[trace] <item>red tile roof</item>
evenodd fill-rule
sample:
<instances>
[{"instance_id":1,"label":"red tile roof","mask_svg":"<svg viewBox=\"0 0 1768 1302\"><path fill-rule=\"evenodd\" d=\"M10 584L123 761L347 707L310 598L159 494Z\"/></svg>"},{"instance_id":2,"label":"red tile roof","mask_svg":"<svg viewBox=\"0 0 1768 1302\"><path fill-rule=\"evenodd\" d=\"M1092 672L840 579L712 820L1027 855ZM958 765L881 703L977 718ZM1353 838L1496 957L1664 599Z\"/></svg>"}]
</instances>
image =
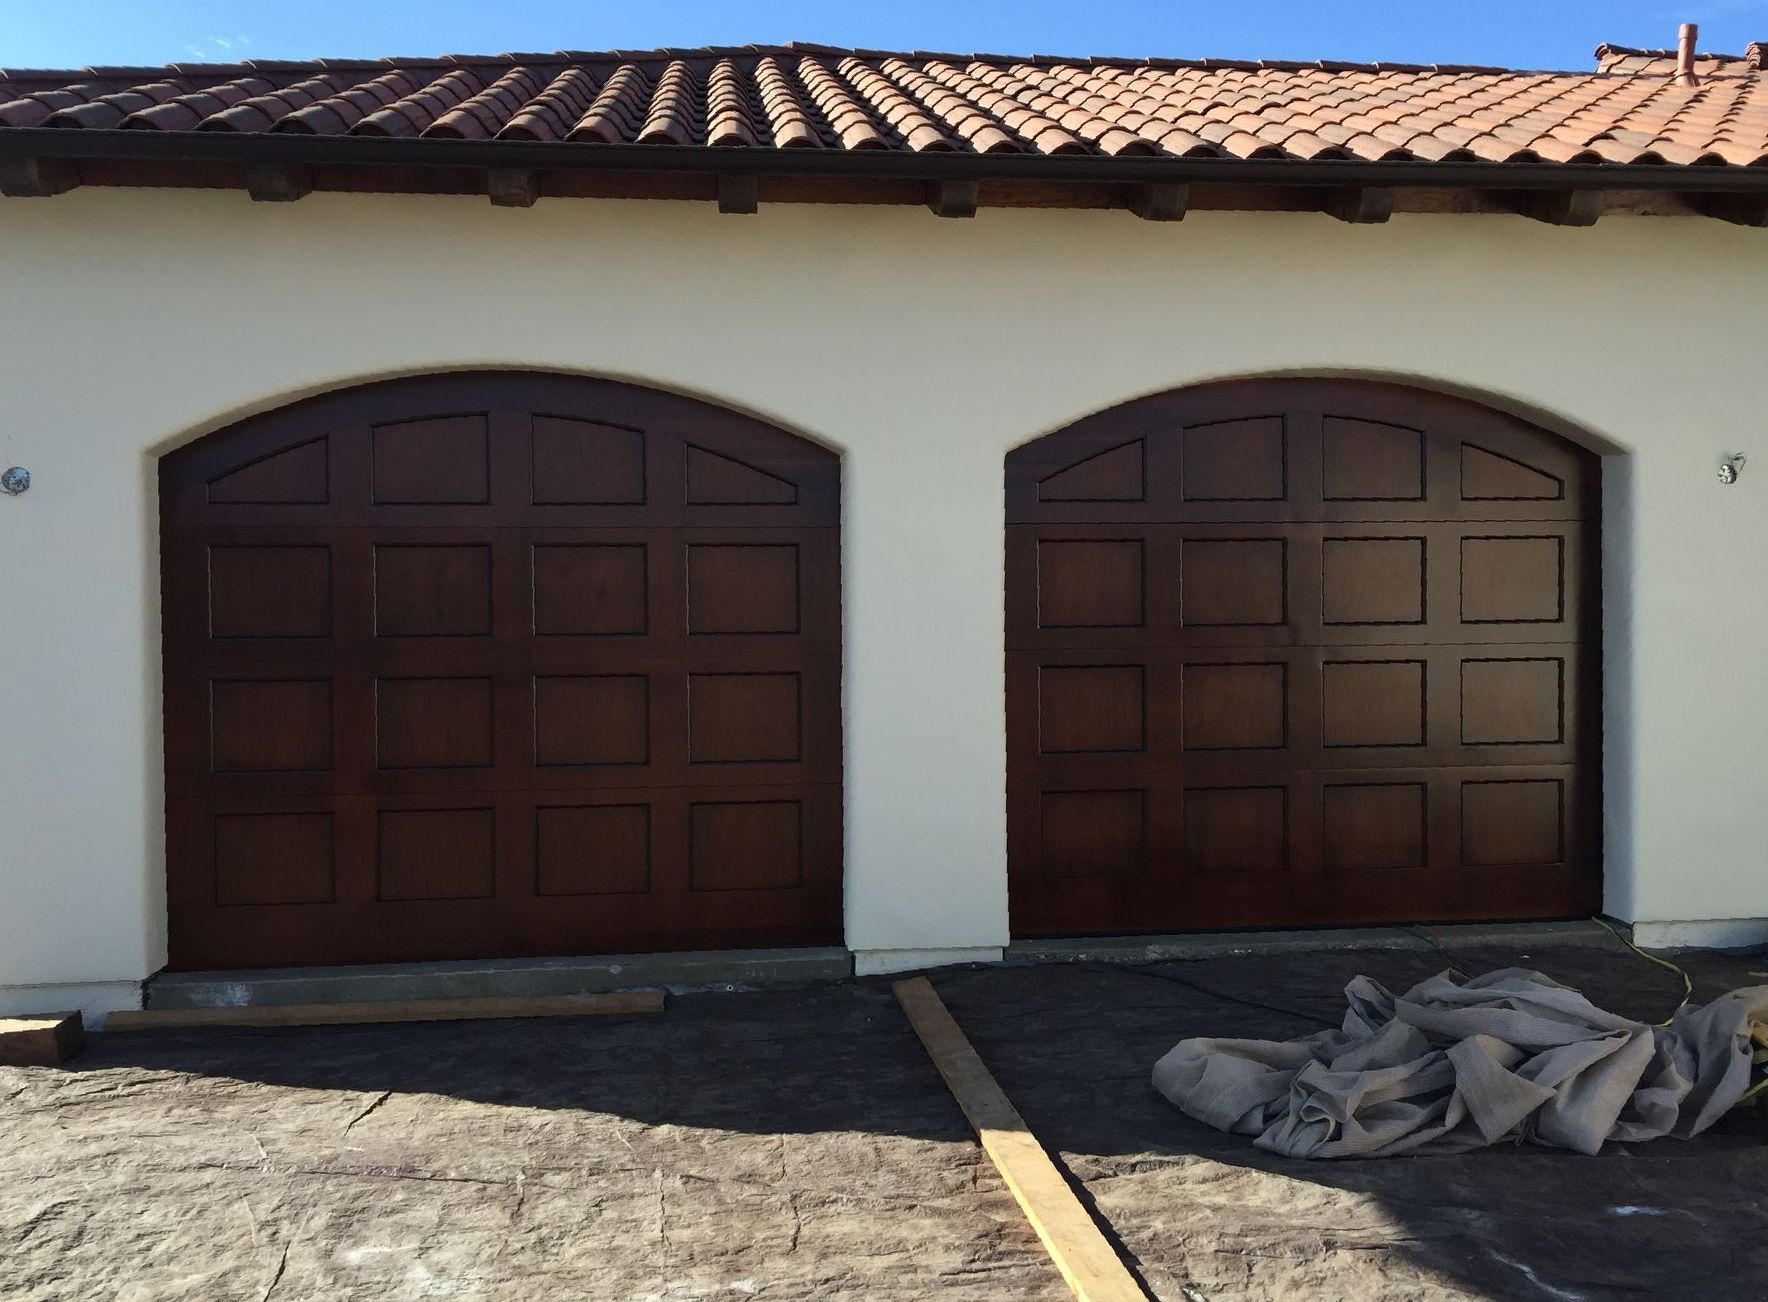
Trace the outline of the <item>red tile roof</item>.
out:
<instances>
[{"instance_id":1,"label":"red tile roof","mask_svg":"<svg viewBox=\"0 0 1768 1302\"><path fill-rule=\"evenodd\" d=\"M1768 163L1768 84L1748 57L1702 56L1717 75L1689 87L1670 81L1661 54L1602 47L1600 72L1523 72L1486 68L898 54L788 46L772 48L320 62L0 72L0 127L546 142L551 144L1040 154L1251 159L1596 163L1745 166Z\"/></svg>"},{"instance_id":2,"label":"red tile roof","mask_svg":"<svg viewBox=\"0 0 1768 1302\"><path fill-rule=\"evenodd\" d=\"M1676 73L1678 51L1671 49L1646 49L1604 44L1596 49L1599 72L1607 74L1637 74L1669 77ZM1762 42L1752 42L1743 54L1715 53L1699 53L1695 55L1694 71L1698 77L1747 75L1764 70L1768 49Z\"/></svg>"},{"instance_id":3,"label":"red tile roof","mask_svg":"<svg viewBox=\"0 0 1768 1302\"><path fill-rule=\"evenodd\" d=\"M1768 226L1768 80L1758 46L1741 56L1702 55L1694 85L1674 77L1674 55L1603 46L1597 72L1532 72L1480 67L897 53L792 46L243 64L0 72L0 195L46 196L80 185L246 187L255 199L294 200L315 189L488 194L499 205L526 206L547 195L716 200L729 213L777 202L922 203L944 216L969 216L980 206L1128 207L1142 217L1172 220L1191 208L1319 209L1352 221L1382 221L1390 211L1521 211L1551 222L1586 225L1605 211L1703 215Z\"/></svg>"}]
</instances>

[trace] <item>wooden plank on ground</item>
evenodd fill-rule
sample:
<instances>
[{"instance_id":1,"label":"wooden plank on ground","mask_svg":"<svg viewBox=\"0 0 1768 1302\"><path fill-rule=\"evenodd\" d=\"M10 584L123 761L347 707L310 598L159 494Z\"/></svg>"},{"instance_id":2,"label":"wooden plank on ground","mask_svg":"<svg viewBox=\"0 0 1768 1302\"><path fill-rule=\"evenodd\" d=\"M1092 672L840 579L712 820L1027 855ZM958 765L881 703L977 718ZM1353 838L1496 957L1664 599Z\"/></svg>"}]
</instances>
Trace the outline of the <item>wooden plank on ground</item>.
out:
<instances>
[{"instance_id":1,"label":"wooden plank on ground","mask_svg":"<svg viewBox=\"0 0 1768 1302\"><path fill-rule=\"evenodd\" d=\"M78 1011L0 1018L0 1065L17 1066L54 1066L80 1052L85 1042L83 1018Z\"/></svg>"},{"instance_id":2,"label":"wooden plank on ground","mask_svg":"<svg viewBox=\"0 0 1768 1302\"><path fill-rule=\"evenodd\" d=\"M273 1027L634 1014L662 1012L665 996L653 991L530 997L496 997L274 1006L146 1010L112 1013L106 1021L106 1031L215 1027Z\"/></svg>"},{"instance_id":3,"label":"wooden plank on ground","mask_svg":"<svg viewBox=\"0 0 1768 1302\"><path fill-rule=\"evenodd\" d=\"M1019 1203L1061 1273L1080 1302L1145 1302L1150 1297L1123 1263L1058 1168L1006 1096L928 980L918 977L894 983L895 995L942 1077L976 1132L983 1147Z\"/></svg>"}]
</instances>

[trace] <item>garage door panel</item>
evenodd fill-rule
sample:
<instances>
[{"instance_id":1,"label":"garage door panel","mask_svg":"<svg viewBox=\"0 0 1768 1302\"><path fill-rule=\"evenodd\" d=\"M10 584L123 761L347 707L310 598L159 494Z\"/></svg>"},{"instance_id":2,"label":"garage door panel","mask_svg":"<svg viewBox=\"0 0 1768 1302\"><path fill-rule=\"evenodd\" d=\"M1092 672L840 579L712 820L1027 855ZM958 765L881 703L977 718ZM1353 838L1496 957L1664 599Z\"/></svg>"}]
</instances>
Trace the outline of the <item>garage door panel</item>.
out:
<instances>
[{"instance_id":1,"label":"garage door panel","mask_svg":"<svg viewBox=\"0 0 1768 1302\"><path fill-rule=\"evenodd\" d=\"M1586 640L1598 635L1596 555L1587 523L1510 523L1487 521L1341 524L1300 523L1259 529L1241 525L1033 525L1014 530L1008 545L1008 644L1012 647L1318 645L1544 642Z\"/></svg>"},{"instance_id":2,"label":"garage door panel","mask_svg":"<svg viewBox=\"0 0 1768 1302\"><path fill-rule=\"evenodd\" d=\"M1042 440L1013 453L1022 472L1008 486L1008 505L1014 519L1055 523L1096 521L1109 501L1114 519L1143 521L1314 520L1570 520L1594 514L1599 490L1596 460L1567 444L1553 444L1520 423L1452 399L1367 386L1324 392L1319 382L1263 382L1264 396L1251 404L1222 385L1216 396L1202 389L1135 402L1072 427L1058 440ZM1111 449L1143 444L1147 488L1133 502L1097 488L1070 488L1066 475L1096 474ZM1183 472L1182 444L1190 437L1194 445L1190 484ZM1282 464L1274 451L1281 425Z\"/></svg>"},{"instance_id":3,"label":"garage door panel","mask_svg":"<svg viewBox=\"0 0 1768 1302\"><path fill-rule=\"evenodd\" d=\"M1162 919L1177 929L1244 926L1276 906L1299 925L1436 918L1525 918L1544 906L1572 913L1598 906L1598 886L1579 864L1593 852L1594 836L1576 772L1564 766L1518 766L1468 770L1378 769L1333 774L1293 774L1286 782L1241 785L1246 779L1148 786L1055 784L1035 801L1014 802L1010 823L1014 854L1014 930L1123 930L1122 917L1144 919L1138 930L1159 930ZM1517 816L1518 824L1479 824L1465 844L1461 806L1468 798L1485 812ZM1048 861L1033 878L1022 866L1026 854Z\"/></svg>"},{"instance_id":4,"label":"garage door panel","mask_svg":"<svg viewBox=\"0 0 1768 1302\"><path fill-rule=\"evenodd\" d=\"M840 786L823 784L767 788L711 786L695 791L647 788L573 789L440 799L433 792L394 797L338 796L324 810L301 798L169 802L169 854L201 869L173 877L172 938L190 968L262 965L268 953L307 952L315 962L354 962L365 946L380 945L376 961L417 960L443 949L459 957L492 957L517 952L617 952L675 944L681 934L704 935L706 946L823 943L829 912L839 908ZM298 891L316 897L324 885L313 847L319 822L330 823L335 866L330 900L296 901ZM487 838L495 848L494 878L487 894ZM701 832L697 859L688 855L695 825ZM242 820L284 820L272 829Z\"/></svg>"},{"instance_id":5,"label":"garage door panel","mask_svg":"<svg viewBox=\"0 0 1768 1302\"><path fill-rule=\"evenodd\" d=\"M1179 748L1187 757L1246 751L1286 752L1295 741L1290 724L1292 697L1289 665L1283 660L1256 660L1241 662L1194 660L1179 665L1178 690L1182 706Z\"/></svg>"},{"instance_id":6,"label":"garage door panel","mask_svg":"<svg viewBox=\"0 0 1768 1302\"><path fill-rule=\"evenodd\" d=\"M1321 864L1325 872L1384 870L1422 871L1430 865L1430 807L1428 783L1344 779L1325 783L1322 789L1322 823Z\"/></svg>"},{"instance_id":7,"label":"garage door panel","mask_svg":"<svg viewBox=\"0 0 1768 1302\"><path fill-rule=\"evenodd\" d=\"M532 703L533 764L538 768L618 766L624 768L650 765L653 757L653 677L647 673L537 674L533 680Z\"/></svg>"},{"instance_id":8,"label":"garage door panel","mask_svg":"<svg viewBox=\"0 0 1768 1302\"><path fill-rule=\"evenodd\" d=\"M1178 430L1179 470L1179 500L1194 504L1258 503L1260 513L1276 510L1275 504L1290 503L1290 421L1284 413L1191 423Z\"/></svg>"},{"instance_id":9,"label":"garage door panel","mask_svg":"<svg viewBox=\"0 0 1768 1302\"><path fill-rule=\"evenodd\" d=\"M650 477L646 474L647 440L643 429L576 417L534 413L529 419L529 503L538 506L642 506L647 504Z\"/></svg>"},{"instance_id":10,"label":"garage door panel","mask_svg":"<svg viewBox=\"0 0 1768 1302\"><path fill-rule=\"evenodd\" d=\"M1427 438L1423 430L1409 425L1345 415L1325 414L1321 426L1321 468L1322 500L1327 503L1363 502L1380 503L1390 510L1394 504L1424 502L1428 496L1429 479L1426 469Z\"/></svg>"},{"instance_id":11,"label":"garage door panel","mask_svg":"<svg viewBox=\"0 0 1768 1302\"><path fill-rule=\"evenodd\" d=\"M1366 755L1347 756L1345 752L1410 750L1421 754L1430 746L1430 666L1428 658L1393 653L1391 648L1384 654L1369 656L1336 654L1321 661L1319 686L1321 750L1340 753L1332 758L1343 764L1366 760Z\"/></svg>"},{"instance_id":12,"label":"garage door panel","mask_svg":"<svg viewBox=\"0 0 1768 1302\"><path fill-rule=\"evenodd\" d=\"M1592 906L1599 891L1599 614L1593 458L1541 432L1467 404L1380 385L1301 381L1210 387L1129 404L1008 457L1007 632L1010 880L1016 934L1431 918L1553 916ZM1141 499L1121 502L1092 485L1133 434L1147 475Z\"/></svg>"},{"instance_id":13,"label":"garage door panel","mask_svg":"<svg viewBox=\"0 0 1768 1302\"><path fill-rule=\"evenodd\" d=\"M332 481L328 439L321 435L298 444L256 457L211 476L202 487L204 501L210 506L277 506L326 505L331 501Z\"/></svg>"},{"instance_id":14,"label":"garage door panel","mask_svg":"<svg viewBox=\"0 0 1768 1302\"><path fill-rule=\"evenodd\" d=\"M1146 440L1136 437L1097 451L1090 448L1073 448L1079 459L1068 465L1042 473L1036 478L1034 492L1038 503L1139 503L1147 500Z\"/></svg>"},{"instance_id":15,"label":"garage door panel","mask_svg":"<svg viewBox=\"0 0 1768 1302\"><path fill-rule=\"evenodd\" d=\"M646 895L653 889L653 809L649 803L622 803L618 804L542 806L536 809L536 890L541 896Z\"/></svg>"},{"instance_id":16,"label":"garage door panel","mask_svg":"<svg viewBox=\"0 0 1768 1302\"><path fill-rule=\"evenodd\" d=\"M215 435L162 461L169 894L173 964L184 967L375 961L834 941L839 936L841 861L839 463L831 454L746 418L666 395L566 377L461 375L395 382L321 398Z\"/></svg>"},{"instance_id":17,"label":"garage door panel","mask_svg":"<svg viewBox=\"0 0 1768 1302\"><path fill-rule=\"evenodd\" d=\"M531 544L530 557L535 635L539 637L644 637L663 621L653 619L649 595L649 547L639 541L562 542Z\"/></svg>"},{"instance_id":18,"label":"garage door panel","mask_svg":"<svg viewBox=\"0 0 1768 1302\"><path fill-rule=\"evenodd\" d=\"M1596 728L1598 705L1576 644L1522 644L1497 647L1445 648L1400 644L1333 648L1195 648L1179 652L1064 650L1008 653L1008 723L1016 736L1036 736L1036 746L1014 748L1013 771L1064 779L1087 773L1296 770L1385 767L1399 763L1448 767L1500 763L1573 763L1581 752L1581 731Z\"/></svg>"}]
</instances>

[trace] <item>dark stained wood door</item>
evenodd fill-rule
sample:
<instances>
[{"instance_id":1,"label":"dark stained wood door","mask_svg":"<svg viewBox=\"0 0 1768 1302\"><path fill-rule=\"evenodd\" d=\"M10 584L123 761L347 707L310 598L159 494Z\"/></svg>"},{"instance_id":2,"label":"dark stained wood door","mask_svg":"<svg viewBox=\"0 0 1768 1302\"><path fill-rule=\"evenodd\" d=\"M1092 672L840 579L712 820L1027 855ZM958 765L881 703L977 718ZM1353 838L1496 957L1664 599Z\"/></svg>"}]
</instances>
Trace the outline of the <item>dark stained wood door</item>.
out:
<instances>
[{"instance_id":1,"label":"dark stained wood door","mask_svg":"<svg viewBox=\"0 0 1768 1302\"><path fill-rule=\"evenodd\" d=\"M841 939L841 811L839 458L768 425L699 402L605 381L489 372L400 380L331 394L222 430L161 461L170 962L181 969L834 943Z\"/></svg>"},{"instance_id":2,"label":"dark stained wood door","mask_svg":"<svg viewBox=\"0 0 1768 1302\"><path fill-rule=\"evenodd\" d=\"M1007 457L1007 647L1009 851L1013 931L1020 936L1461 919L1544 918L1590 913L1600 904L1598 459L1550 434L1477 405L1393 386L1345 381L1286 380L1225 384L1161 395L1098 414Z\"/></svg>"}]
</instances>

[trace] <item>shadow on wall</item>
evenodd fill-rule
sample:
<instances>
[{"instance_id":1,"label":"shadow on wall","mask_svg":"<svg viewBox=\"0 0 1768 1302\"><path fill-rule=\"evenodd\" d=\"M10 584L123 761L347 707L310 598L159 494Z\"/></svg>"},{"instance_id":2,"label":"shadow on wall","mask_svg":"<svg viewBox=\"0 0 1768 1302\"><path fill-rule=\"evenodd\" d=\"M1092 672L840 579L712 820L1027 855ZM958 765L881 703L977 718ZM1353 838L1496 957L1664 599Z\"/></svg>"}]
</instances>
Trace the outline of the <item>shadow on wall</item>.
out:
<instances>
[{"instance_id":1,"label":"shadow on wall","mask_svg":"<svg viewBox=\"0 0 1768 1302\"><path fill-rule=\"evenodd\" d=\"M1591 1158L1539 1148L1505 1148L1460 1156L1317 1164L1272 1157L1184 1117L1150 1090L1149 1067L1177 1039L1192 1035L1274 1038L1302 1034L1342 1013L1342 985L1361 972L1400 989L1444 967L1439 956L1421 952L1356 951L1213 959L1140 970L1086 966L950 969L936 977L947 1001L1036 1133L1064 1159L1159 1295L1275 1296L1306 1283L1315 1296L1678 1297L1697 1267L1704 1297L1745 1297L1768 1272L1768 1156L1759 1119L1741 1112L1695 1142L1666 1141ZM160 1032L105 1036L74 1067L76 1077L132 1069L193 1075L188 1101L207 1127L235 1128L261 1109L309 1105L299 1096L240 1094L227 1081L362 1095L342 1112L373 1111L376 1095L425 1096L386 1109L406 1152L440 1167L460 1160L463 1132L506 1165L530 1160L504 1137L511 1126L566 1130L565 1110L667 1128L714 1169L718 1138L694 1139L692 1128L760 1136L834 1133L966 1143L971 1135L882 980L800 990L680 997L659 1017L252 1031ZM1536 966L1624 1014L1656 1021L1677 1002L1676 978L1615 947L1533 953L1457 950L1461 967ZM1750 980L1751 963L1718 955L1696 965L1701 999ZM589 1167L627 1159L604 1126L570 1158ZM445 1100L539 1111L536 1117L499 1123ZM444 1111L456 1149L425 1137ZM854 1171L830 1168L829 1181L854 1180Z\"/></svg>"}]
</instances>

